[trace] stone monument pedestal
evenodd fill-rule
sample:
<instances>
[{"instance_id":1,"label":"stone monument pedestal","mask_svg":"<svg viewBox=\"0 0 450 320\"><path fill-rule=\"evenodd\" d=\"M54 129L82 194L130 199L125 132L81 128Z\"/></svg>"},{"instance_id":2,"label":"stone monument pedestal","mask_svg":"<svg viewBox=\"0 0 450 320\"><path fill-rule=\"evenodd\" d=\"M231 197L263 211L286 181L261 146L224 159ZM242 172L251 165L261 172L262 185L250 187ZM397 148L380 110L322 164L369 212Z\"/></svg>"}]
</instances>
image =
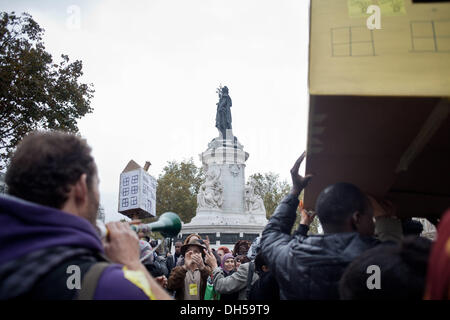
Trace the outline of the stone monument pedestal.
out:
<instances>
[{"instance_id":1,"label":"stone monument pedestal","mask_svg":"<svg viewBox=\"0 0 450 320\"><path fill-rule=\"evenodd\" d=\"M198 192L196 216L187 224L183 224L179 237L184 240L190 233L199 233L203 238L208 234L212 247L223 245L231 246L240 239L253 241L256 237L260 235L267 222L266 213L262 199L254 194L253 188L245 185L245 163L250 155L243 150L243 146L233 134L231 130L227 130L227 136L224 140L221 135L210 142L206 151L199 155L206 174L206 180Z\"/></svg>"}]
</instances>

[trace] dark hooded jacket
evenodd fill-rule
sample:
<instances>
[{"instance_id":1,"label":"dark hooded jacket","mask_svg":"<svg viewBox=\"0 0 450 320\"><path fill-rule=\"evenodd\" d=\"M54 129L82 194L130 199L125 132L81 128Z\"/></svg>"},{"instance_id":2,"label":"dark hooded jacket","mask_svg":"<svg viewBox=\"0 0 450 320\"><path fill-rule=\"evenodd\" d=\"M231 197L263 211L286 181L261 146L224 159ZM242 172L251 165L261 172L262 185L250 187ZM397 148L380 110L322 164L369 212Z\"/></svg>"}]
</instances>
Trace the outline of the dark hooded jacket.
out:
<instances>
[{"instance_id":1,"label":"dark hooded jacket","mask_svg":"<svg viewBox=\"0 0 450 320\"><path fill-rule=\"evenodd\" d=\"M0 299L14 299L18 298L37 299L76 299L80 290L76 288L69 288L70 277L73 273L73 266L79 267L81 279L93 265L101 261L105 261L102 243L95 229L87 220L56 209L39 205L10 196L0 194ZM148 299L147 295L133 283L126 278L122 265L111 263L103 272L100 277L94 295L94 299Z\"/></svg>"},{"instance_id":2,"label":"dark hooded jacket","mask_svg":"<svg viewBox=\"0 0 450 320\"><path fill-rule=\"evenodd\" d=\"M261 244L264 257L277 280L280 290L280 298L291 300L312 300L339 299L338 284L346 266L363 252L373 247L379 243L377 239L370 237L364 237L355 232L320 235L314 235L306 237L298 230L293 235L289 235L296 218L296 209L299 203L298 198L288 194L281 202L262 233Z\"/></svg>"}]
</instances>

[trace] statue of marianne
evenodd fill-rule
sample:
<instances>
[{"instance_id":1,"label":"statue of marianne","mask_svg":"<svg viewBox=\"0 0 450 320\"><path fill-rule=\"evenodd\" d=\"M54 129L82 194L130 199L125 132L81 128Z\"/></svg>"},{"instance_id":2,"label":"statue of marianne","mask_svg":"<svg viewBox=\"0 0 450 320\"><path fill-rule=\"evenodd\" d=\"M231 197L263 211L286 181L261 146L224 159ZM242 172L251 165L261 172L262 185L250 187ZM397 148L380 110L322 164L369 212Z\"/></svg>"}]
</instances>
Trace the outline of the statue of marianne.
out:
<instances>
[{"instance_id":1,"label":"statue of marianne","mask_svg":"<svg viewBox=\"0 0 450 320\"><path fill-rule=\"evenodd\" d=\"M226 138L226 129L232 129L232 124L231 111L230 109L232 105L232 101L228 93L228 89L225 85L223 88L219 87L217 91L219 95L219 101L217 104L216 122L216 126L218 129L223 140Z\"/></svg>"}]
</instances>

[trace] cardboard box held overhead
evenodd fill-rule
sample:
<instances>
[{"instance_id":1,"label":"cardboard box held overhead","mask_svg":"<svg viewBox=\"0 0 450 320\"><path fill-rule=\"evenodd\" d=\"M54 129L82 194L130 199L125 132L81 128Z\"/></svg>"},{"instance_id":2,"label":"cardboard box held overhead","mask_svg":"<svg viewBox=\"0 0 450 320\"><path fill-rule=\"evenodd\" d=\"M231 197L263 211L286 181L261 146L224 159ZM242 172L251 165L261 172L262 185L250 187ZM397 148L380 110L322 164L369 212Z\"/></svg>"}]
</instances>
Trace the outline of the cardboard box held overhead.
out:
<instances>
[{"instance_id":1,"label":"cardboard box held overhead","mask_svg":"<svg viewBox=\"0 0 450 320\"><path fill-rule=\"evenodd\" d=\"M450 2L434 3L414 3L410 0L312 0L311 4L310 39L310 57L309 78L311 94L338 95L405 96L421 96L425 97L448 96L450 86ZM372 4L376 5L381 9L380 20L381 29L370 30L367 26L367 20L371 14L366 14L367 7Z\"/></svg>"},{"instance_id":2,"label":"cardboard box held overhead","mask_svg":"<svg viewBox=\"0 0 450 320\"><path fill-rule=\"evenodd\" d=\"M311 0L309 83L310 97L306 172L316 174L305 192L305 208L314 209L317 196L328 185L342 181L354 183L366 193L391 200L396 207L398 216L438 218L450 205L450 101L450 2L432 3L416 3L410 0ZM368 5L377 5L381 10L381 29L370 30L365 23L370 15L365 13Z\"/></svg>"}]
</instances>

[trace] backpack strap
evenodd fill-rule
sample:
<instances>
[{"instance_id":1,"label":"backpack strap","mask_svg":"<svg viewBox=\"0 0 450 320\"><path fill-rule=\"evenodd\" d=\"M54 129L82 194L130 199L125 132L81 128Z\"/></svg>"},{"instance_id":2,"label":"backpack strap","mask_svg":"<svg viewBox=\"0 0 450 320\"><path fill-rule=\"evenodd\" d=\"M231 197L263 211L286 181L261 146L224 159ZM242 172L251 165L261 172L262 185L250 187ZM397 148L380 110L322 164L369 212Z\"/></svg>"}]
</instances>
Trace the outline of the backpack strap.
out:
<instances>
[{"instance_id":1,"label":"backpack strap","mask_svg":"<svg viewBox=\"0 0 450 320\"><path fill-rule=\"evenodd\" d=\"M252 261L249 263L249 267L247 280L247 284L246 295L248 301L249 297L251 289L251 285L255 269L255 266L254 261Z\"/></svg>"},{"instance_id":2,"label":"backpack strap","mask_svg":"<svg viewBox=\"0 0 450 320\"><path fill-rule=\"evenodd\" d=\"M86 274L83 278L81 288L77 298L77 300L93 300L94 296L100 277L105 269L111 264L107 262L100 262L93 265Z\"/></svg>"}]
</instances>

